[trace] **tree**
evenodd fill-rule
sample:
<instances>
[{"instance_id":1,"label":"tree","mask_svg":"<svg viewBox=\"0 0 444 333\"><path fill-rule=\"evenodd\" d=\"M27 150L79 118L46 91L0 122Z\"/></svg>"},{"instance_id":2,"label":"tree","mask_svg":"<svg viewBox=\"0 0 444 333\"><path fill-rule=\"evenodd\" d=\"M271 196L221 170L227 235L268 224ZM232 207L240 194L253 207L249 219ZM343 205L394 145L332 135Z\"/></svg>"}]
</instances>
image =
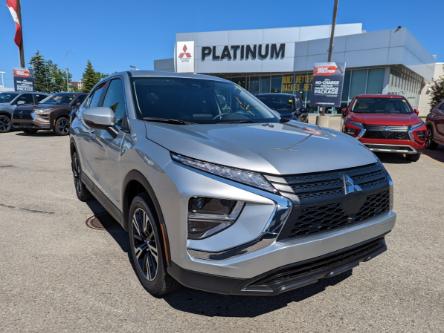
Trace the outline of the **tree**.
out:
<instances>
[{"instance_id":1,"label":"tree","mask_svg":"<svg viewBox=\"0 0 444 333\"><path fill-rule=\"evenodd\" d=\"M71 78L71 74L68 72L59 68L57 64L54 63L50 60L48 60L47 63L48 70L50 74L50 80L51 78L50 86L50 90L53 92L67 91L67 82L70 82Z\"/></svg>"},{"instance_id":2,"label":"tree","mask_svg":"<svg viewBox=\"0 0 444 333\"><path fill-rule=\"evenodd\" d=\"M30 59L30 64L32 68L34 80L34 88L36 91L47 92L51 92L50 85L51 80L49 71L45 60L38 50L35 55Z\"/></svg>"},{"instance_id":3,"label":"tree","mask_svg":"<svg viewBox=\"0 0 444 333\"><path fill-rule=\"evenodd\" d=\"M83 92L84 92L88 93L94 86L97 82L99 82L102 78L106 76L105 74L98 72L95 71L91 62L88 60L85 70L82 77L83 87Z\"/></svg>"},{"instance_id":4,"label":"tree","mask_svg":"<svg viewBox=\"0 0 444 333\"><path fill-rule=\"evenodd\" d=\"M434 107L444 99L444 76L442 76L438 79L433 81L433 82L428 93L431 95L431 108L433 108Z\"/></svg>"}]
</instances>

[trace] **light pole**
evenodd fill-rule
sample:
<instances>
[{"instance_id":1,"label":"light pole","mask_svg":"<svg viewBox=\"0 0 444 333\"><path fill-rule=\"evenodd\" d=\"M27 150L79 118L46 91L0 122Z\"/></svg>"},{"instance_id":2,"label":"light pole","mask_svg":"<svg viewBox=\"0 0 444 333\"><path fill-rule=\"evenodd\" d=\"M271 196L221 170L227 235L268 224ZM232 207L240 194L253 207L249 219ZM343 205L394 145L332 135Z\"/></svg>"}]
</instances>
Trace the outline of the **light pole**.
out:
<instances>
[{"instance_id":1,"label":"light pole","mask_svg":"<svg viewBox=\"0 0 444 333\"><path fill-rule=\"evenodd\" d=\"M67 68L65 69L66 75L66 91L69 92L69 69Z\"/></svg>"},{"instance_id":2,"label":"light pole","mask_svg":"<svg viewBox=\"0 0 444 333\"><path fill-rule=\"evenodd\" d=\"M4 71L0 71L0 88L4 88L4 76L5 72Z\"/></svg>"},{"instance_id":3,"label":"light pole","mask_svg":"<svg viewBox=\"0 0 444 333\"><path fill-rule=\"evenodd\" d=\"M340 0L334 0L334 4L332 21L330 38L328 52L328 62L331 62L332 59L333 45L335 30L337 13L338 5L338 1Z\"/></svg>"}]
</instances>

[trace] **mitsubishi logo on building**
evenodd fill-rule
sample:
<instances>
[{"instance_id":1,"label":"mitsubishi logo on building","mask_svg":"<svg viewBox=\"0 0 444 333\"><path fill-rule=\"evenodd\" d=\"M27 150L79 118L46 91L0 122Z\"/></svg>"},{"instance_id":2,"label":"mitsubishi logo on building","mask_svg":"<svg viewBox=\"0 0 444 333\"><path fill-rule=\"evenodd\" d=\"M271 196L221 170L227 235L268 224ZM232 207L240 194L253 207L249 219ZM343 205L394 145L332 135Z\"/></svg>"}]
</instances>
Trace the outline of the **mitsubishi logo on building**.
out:
<instances>
[{"instance_id":1,"label":"mitsubishi logo on building","mask_svg":"<svg viewBox=\"0 0 444 333\"><path fill-rule=\"evenodd\" d=\"M194 45L194 41L180 41L176 43L176 58L175 63L177 72L193 73L195 71L194 64L194 51L195 47Z\"/></svg>"},{"instance_id":2,"label":"mitsubishi logo on building","mask_svg":"<svg viewBox=\"0 0 444 333\"><path fill-rule=\"evenodd\" d=\"M192 57L191 53L186 51L188 50L186 43L185 45L184 43L182 50L184 52L179 53L178 57L181 59L185 57L185 58L189 58L188 59Z\"/></svg>"}]
</instances>

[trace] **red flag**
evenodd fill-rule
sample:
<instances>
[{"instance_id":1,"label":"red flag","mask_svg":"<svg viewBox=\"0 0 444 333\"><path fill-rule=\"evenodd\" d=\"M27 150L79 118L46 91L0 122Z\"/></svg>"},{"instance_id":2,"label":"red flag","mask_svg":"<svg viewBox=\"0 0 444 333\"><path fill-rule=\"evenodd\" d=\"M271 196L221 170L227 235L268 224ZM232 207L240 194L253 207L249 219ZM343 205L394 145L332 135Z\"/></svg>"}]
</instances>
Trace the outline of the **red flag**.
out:
<instances>
[{"instance_id":1,"label":"red flag","mask_svg":"<svg viewBox=\"0 0 444 333\"><path fill-rule=\"evenodd\" d=\"M14 40L17 46L20 48L22 44L22 33L21 22L20 22L18 13L19 11L18 5L18 1L16 0L6 0L7 6L16 25L16 32Z\"/></svg>"}]
</instances>

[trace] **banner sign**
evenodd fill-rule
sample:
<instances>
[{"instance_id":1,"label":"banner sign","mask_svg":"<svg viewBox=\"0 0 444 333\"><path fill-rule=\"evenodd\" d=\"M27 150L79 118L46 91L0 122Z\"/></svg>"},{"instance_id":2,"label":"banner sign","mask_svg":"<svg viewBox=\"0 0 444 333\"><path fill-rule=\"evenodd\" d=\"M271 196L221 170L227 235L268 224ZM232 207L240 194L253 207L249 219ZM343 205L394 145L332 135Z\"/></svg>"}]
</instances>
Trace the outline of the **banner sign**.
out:
<instances>
[{"instance_id":1,"label":"banner sign","mask_svg":"<svg viewBox=\"0 0 444 333\"><path fill-rule=\"evenodd\" d=\"M13 69L14 85L14 89L17 91L27 91L31 92L34 91L34 80L31 73L28 69L24 68L21 68L17 69Z\"/></svg>"},{"instance_id":2,"label":"banner sign","mask_svg":"<svg viewBox=\"0 0 444 333\"><path fill-rule=\"evenodd\" d=\"M331 106L340 107L342 94L345 70L345 64L340 64L333 62L328 62L324 63L315 63L313 70L313 77L311 93L311 105L316 106Z\"/></svg>"},{"instance_id":3,"label":"banner sign","mask_svg":"<svg viewBox=\"0 0 444 333\"><path fill-rule=\"evenodd\" d=\"M176 43L175 58L176 72L181 73L194 73L195 71L194 63L195 59L194 53L195 53L194 41L181 41Z\"/></svg>"}]
</instances>

